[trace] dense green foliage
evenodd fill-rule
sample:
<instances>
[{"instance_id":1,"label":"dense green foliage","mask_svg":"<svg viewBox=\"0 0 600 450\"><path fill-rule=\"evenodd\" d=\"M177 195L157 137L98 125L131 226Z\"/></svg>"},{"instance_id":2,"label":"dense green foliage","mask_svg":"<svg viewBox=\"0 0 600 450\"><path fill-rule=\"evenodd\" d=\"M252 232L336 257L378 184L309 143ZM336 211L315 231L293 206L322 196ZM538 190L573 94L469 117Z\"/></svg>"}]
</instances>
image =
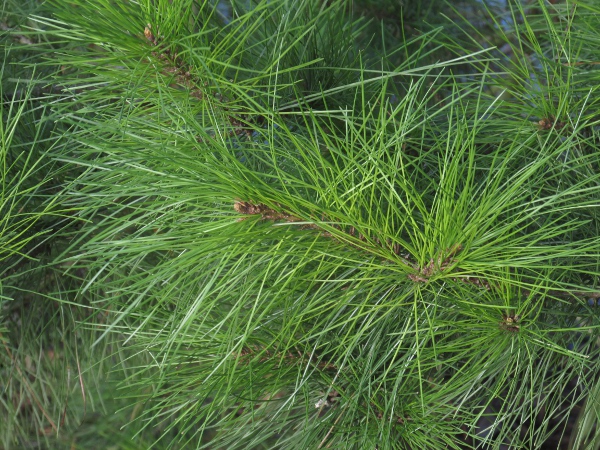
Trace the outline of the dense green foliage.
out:
<instances>
[{"instance_id":1,"label":"dense green foliage","mask_svg":"<svg viewBox=\"0 0 600 450\"><path fill-rule=\"evenodd\" d=\"M562 448L600 448L599 418L600 174L598 71L599 1L450 4L415 2L280 0L216 2L192 0L52 0L24 9L7 3L4 41L7 57L2 74L0 263L0 417L0 448L219 448L344 449L539 448L551 441Z\"/></svg>"}]
</instances>

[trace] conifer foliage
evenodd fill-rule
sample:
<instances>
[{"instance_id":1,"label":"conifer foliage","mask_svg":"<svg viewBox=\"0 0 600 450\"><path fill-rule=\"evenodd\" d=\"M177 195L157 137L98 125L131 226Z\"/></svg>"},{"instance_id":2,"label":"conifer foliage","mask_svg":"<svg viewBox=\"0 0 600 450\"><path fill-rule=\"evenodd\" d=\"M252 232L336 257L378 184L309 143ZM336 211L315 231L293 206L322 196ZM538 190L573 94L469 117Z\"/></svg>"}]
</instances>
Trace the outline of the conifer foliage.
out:
<instances>
[{"instance_id":1,"label":"conifer foliage","mask_svg":"<svg viewBox=\"0 0 600 450\"><path fill-rule=\"evenodd\" d=\"M41 66L57 68L43 79L53 86L42 101L62 128L60 144L47 157L72 169L54 198L77 225L54 228L63 245L55 263L72 288L56 302L71 305L81 302L98 312L76 320L87 332L89 349L107 346L97 362L123 366L119 395L136 408L127 426L156 448L299 449L351 449L540 448L553 436L562 436L562 448L599 448L600 331L597 302L600 298L600 234L599 53L592 43L600 38L600 2L508 2L501 11L478 6L483 25L474 23L470 13L444 4L440 27L401 21L415 14L382 2L389 14L383 23L363 16L374 6L343 1L279 0L212 2L205 0L50 0L48 15L31 16L43 38L35 47ZM94 398L108 395L81 382L82 395Z\"/></svg>"}]
</instances>

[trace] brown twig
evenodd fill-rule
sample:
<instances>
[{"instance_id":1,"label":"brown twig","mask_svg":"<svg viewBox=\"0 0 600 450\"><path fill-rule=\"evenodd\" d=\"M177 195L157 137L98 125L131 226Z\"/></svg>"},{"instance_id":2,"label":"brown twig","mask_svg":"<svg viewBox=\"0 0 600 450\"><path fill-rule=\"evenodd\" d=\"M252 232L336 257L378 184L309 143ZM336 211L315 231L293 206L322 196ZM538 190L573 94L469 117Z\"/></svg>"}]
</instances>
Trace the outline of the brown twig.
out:
<instances>
[{"instance_id":1,"label":"brown twig","mask_svg":"<svg viewBox=\"0 0 600 450\"><path fill-rule=\"evenodd\" d=\"M153 51L152 55L158 59L166 63L166 67L164 69L165 73L174 76L177 83L187 88L192 96L200 100L204 98L202 90L198 88L187 65L179 56L176 52L168 48L160 48L160 39L153 33L151 24L148 24L144 30L144 35L149 42L154 46L159 48L159 50Z\"/></svg>"},{"instance_id":2,"label":"brown twig","mask_svg":"<svg viewBox=\"0 0 600 450\"><path fill-rule=\"evenodd\" d=\"M206 94L203 89L197 86L205 86L208 84L200 80L196 80L193 74L193 67L184 62L175 50L162 46L162 39L159 34L155 33L151 24L147 24L144 30L144 37L156 50L152 51L153 56L166 65L163 68L163 74L173 76L176 83L188 89L191 96L199 100L206 99ZM218 93L211 96L218 102L220 109L224 112L233 128L231 133L237 135L244 134L250 138L251 133L251 128L248 124L250 121L247 116L234 113L230 108L226 106L227 99ZM263 117L259 117L259 122L265 119Z\"/></svg>"},{"instance_id":3,"label":"brown twig","mask_svg":"<svg viewBox=\"0 0 600 450\"><path fill-rule=\"evenodd\" d=\"M400 257L403 263L415 271L406 276L415 283L427 283L435 275L448 271L449 275L461 271L461 267L454 267L457 263L456 257L463 249L462 245L458 243L441 252L437 258L431 258L425 266L421 267L411 261L410 256L398 243L393 243L388 238L382 246L382 241L376 237L368 237L357 231L355 227L351 226L345 229L338 225L333 224L333 228L340 231L349 237L357 239L363 242L369 241L387 249L391 249L394 254ZM238 200L234 204L234 210L243 215L260 215L262 220L282 221L291 223L303 220L293 215L278 211L262 203ZM452 276L451 280L472 285L480 289L491 290L492 284L484 278L475 276ZM600 291L594 292L572 291L574 292L548 291L547 295L562 298L574 297L585 298L600 298ZM303 229L322 229L317 223L302 224ZM335 238L329 231L322 231L322 235L331 238ZM322 221L326 221L327 217L322 216ZM351 243L351 238L343 241ZM347 289L346 285L341 289Z\"/></svg>"},{"instance_id":4,"label":"brown twig","mask_svg":"<svg viewBox=\"0 0 600 450\"><path fill-rule=\"evenodd\" d=\"M554 128L556 130L560 130L566 126L566 122L559 121L552 115L541 119L537 124L538 128L542 130L550 130Z\"/></svg>"},{"instance_id":5,"label":"brown twig","mask_svg":"<svg viewBox=\"0 0 600 450\"><path fill-rule=\"evenodd\" d=\"M299 222L301 219L288 214L279 212L261 203L255 203L243 201L236 201L234 204L234 208L238 213L246 215L260 215L262 220L282 221L291 222ZM244 220L243 218L239 220Z\"/></svg>"},{"instance_id":6,"label":"brown twig","mask_svg":"<svg viewBox=\"0 0 600 450\"><path fill-rule=\"evenodd\" d=\"M293 215L277 211L261 203L257 203L237 200L234 204L234 208L238 213L246 215L260 215L262 220L284 221L289 223L298 222L302 222L303 220ZM393 242L389 239L385 240L385 244L376 236L370 237L361 233L353 226L345 228L334 223L332 227L351 238L358 239L362 242L372 241L379 246L384 247L400 257L405 264L411 267L415 266L408 260L409 255L403 252L402 246L398 243ZM321 229L322 227L315 223L304 224L302 224L302 229ZM322 231L322 235L329 238L335 238L329 231ZM325 223L328 219L323 215L320 219ZM352 239L348 239L344 241L349 243Z\"/></svg>"},{"instance_id":7,"label":"brown twig","mask_svg":"<svg viewBox=\"0 0 600 450\"><path fill-rule=\"evenodd\" d=\"M455 264L454 256L456 256L462 249L462 244L455 244L444 252L439 255L437 259L432 258L427 265L421 268L418 268L418 273L414 274L409 274L408 278L415 282L421 282L423 283L429 281L429 278L436 274L443 272L449 267ZM442 259L445 253L447 256L443 259Z\"/></svg>"},{"instance_id":8,"label":"brown twig","mask_svg":"<svg viewBox=\"0 0 600 450\"><path fill-rule=\"evenodd\" d=\"M457 262L455 256L462 251L462 244L455 244L443 252L436 258L431 258L427 265L421 268L415 266L416 272L408 275L408 278L414 282L421 283L427 283L431 277L446 271L456 265ZM486 280L482 278L473 276L465 276L461 277L452 277L452 280L472 285L482 289L491 290L491 284ZM457 271L461 270L458 266L453 270Z\"/></svg>"}]
</instances>

